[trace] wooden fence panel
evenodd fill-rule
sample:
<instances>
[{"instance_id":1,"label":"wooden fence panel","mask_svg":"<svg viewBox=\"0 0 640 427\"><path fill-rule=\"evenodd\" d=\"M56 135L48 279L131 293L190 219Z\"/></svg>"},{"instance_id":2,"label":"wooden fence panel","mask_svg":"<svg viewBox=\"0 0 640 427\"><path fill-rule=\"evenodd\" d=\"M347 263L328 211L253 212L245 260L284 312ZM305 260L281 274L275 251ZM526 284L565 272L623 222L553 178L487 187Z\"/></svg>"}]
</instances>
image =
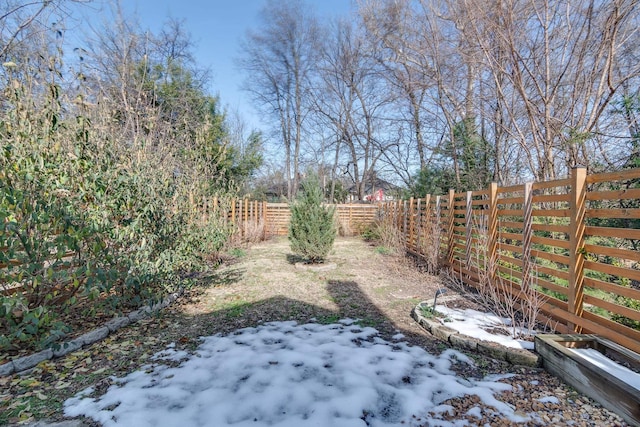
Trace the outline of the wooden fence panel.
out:
<instances>
[{"instance_id":1,"label":"wooden fence panel","mask_svg":"<svg viewBox=\"0 0 640 427\"><path fill-rule=\"evenodd\" d=\"M367 204L341 204L336 206L336 218L342 234L347 235L354 235L362 233L366 228L370 226L381 216L379 212L382 206ZM265 228L267 235L273 236L284 235L288 234L288 227L290 220L290 206L286 203L267 203L265 209L266 209L265 220ZM387 215L393 216L393 210L387 205L388 210Z\"/></svg>"},{"instance_id":2,"label":"wooden fence panel","mask_svg":"<svg viewBox=\"0 0 640 427\"><path fill-rule=\"evenodd\" d=\"M445 196L428 195L423 199L387 203L380 208L389 224L396 224L404 237L408 250L429 259L429 250L437 250L441 265L452 269L466 283L476 287L479 280L503 280L517 289L531 285L546 298L541 314L545 318L560 322L559 329L566 332L596 333L640 353L640 206L640 169L591 175L581 168L575 168L569 178L552 181L499 187L494 183L482 191L456 193L453 189ZM436 246L427 244L435 237L442 243Z\"/></svg>"}]
</instances>

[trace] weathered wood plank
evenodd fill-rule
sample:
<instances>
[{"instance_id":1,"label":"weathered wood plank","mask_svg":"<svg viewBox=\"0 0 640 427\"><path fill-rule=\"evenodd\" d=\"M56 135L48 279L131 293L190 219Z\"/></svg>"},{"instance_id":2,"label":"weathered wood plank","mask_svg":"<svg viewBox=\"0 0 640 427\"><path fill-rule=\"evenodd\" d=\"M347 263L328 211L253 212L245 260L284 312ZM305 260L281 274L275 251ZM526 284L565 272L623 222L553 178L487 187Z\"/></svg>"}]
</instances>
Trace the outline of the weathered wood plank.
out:
<instances>
[{"instance_id":1,"label":"weathered wood plank","mask_svg":"<svg viewBox=\"0 0 640 427\"><path fill-rule=\"evenodd\" d=\"M551 246L557 247L565 249L569 249L570 242L566 240L562 240L544 237L537 236L533 236L531 240L534 243Z\"/></svg>"},{"instance_id":2,"label":"weathered wood plank","mask_svg":"<svg viewBox=\"0 0 640 427\"><path fill-rule=\"evenodd\" d=\"M621 315L640 322L640 311L634 310L630 308L613 303L591 295L585 294L584 298L584 302L609 311L610 313Z\"/></svg>"},{"instance_id":3,"label":"weathered wood plank","mask_svg":"<svg viewBox=\"0 0 640 427\"><path fill-rule=\"evenodd\" d=\"M569 234L569 225L555 224L542 224L536 223L531 225L534 231L551 232L562 233Z\"/></svg>"},{"instance_id":4,"label":"weathered wood plank","mask_svg":"<svg viewBox=\"0 0 640 427\"><path fill-rule=\"evenodd\" d=\"M570 216L570 209L533 209L532 215L536 217L565 217L565 218Z\"/></svg>"},{"instance_id":5,"label":"weathered wood plank","mask_svg":"<svg viewBox=\"0 0 640 427\"><path fill-rule=\"evenodd\" d=\"M626 209L586 209L586 218L621 218L640 219L640 209L633 209L630 208Z\"/></svg>"},{"instance_id":6,"label":"weathered wood plank","mask_svg":"<svg viewBox=\"0 0 640 427\"><path fill-rule=\"evenodd\" d=\"M555 254L539 250L532 249L531 253L533 257L539 258L562 264L569 265L570 259L568 256L560 254Z\"/></svg>"},{"instance_id":7,"label":"weathered wood plank","mask_svg":"<svg viewBox=\"0 0 640 427\"><path fill-rule=\"evenodd\" d=\"M533 195L533 203L552 203L565 202L569 202L569 194L565 193L566 194L551 194Z\"/></svg>"},{"instance_id":8,"label":"weathered wood plank","mask_svg":"<svg viewBox=\"0 0 640 427\"><path fill-rule=\"evenodd\" d=\"M628 287L621 286L613 283L606 282L593 278L585 277L585 286L600 290L633 299L640 300L640 290Z\"/></svg>"},{"instance_id":9,"label":"weathered wood plank","mask_svg":"<svg viewBox=\"0 0 640 427\"><path fill-rule=\"evenodd\" d=\"M599 182L612 181L624 180L640 178L640 168L638 169L632 169L621 171L603 173L588 175L586 182L590 184Z\"/></svg>"},{"instance_id":10,"label":"weathered wood plank","mask_svg":"<svg viewBox=\"0 0 640 427\"><path fill-rule=\"evenodd\" d=\"M619 228L607 227L585 226L585 234L594 236L611 237L617 238L628 239L640 240L640 229Z\"/></svg>"},{"instance_id":11,"label":"weathered wood plank","mask_svg":"<svg viewBox=\"0 0 640 427\"><path fill-rule=\"evenodd\" d=\"M535 339L535 348L542 358L545 369L582 393L596 400L605 407L621 416L628 422L634 425L640 425L640 390L624 381L610 374L603 368L591 362L570 349L571 345L566 343L578 343L582 347L598 349L603 346L607 346L608 341L600 340L594 336L564 335L537 335ZM623 349L623 354L627 356L634 365L640 366L640 359L638 355ZM618 346L612 350L616 351L621 348Z\"/></svg>"},{"instance_id":12,"label":"weathered wood plank","mask_svg":"<svg viewBox=\"0 0 640 427\"><path fill-rule=\"evenodd\" d=\"M600 191L588 192L586 198L586 199L590 201L595 200L617 200L636 199L640 199L640 189L635 188L633 189L624 189L618 190Z\"/></svg>"},{"instance_id":13,"label":"weathered wood plank","mask_svg":"<svg viewBox=\"0 0 640 427\"><path fill-rule=\"evenodd\" d=\"M585 261L584 268L620 277L628 278L634 280L640 281L640 270L626 268L598 262L590 261Z\"/></svg>"},{"instance_id":14,"label":"weathered wood plank","mask_svg":"<svg viewBox=\"0 0 640 427\"><path fill-rule=\"evenodd\" d=\"M584 250L588 253L593 253L608 256L616 257L630 260L640 262L640 252L631 250L616 248L602 246L589 244L584 244Z\"/></svg>"},{"instance_id":15,"label":"weathered wood plank","mask_svg":"<svg viewBox=\"0 0 640 427\"><path fill-rule=\"evenodd\" d=\"M537 182L533 183L532 188L533 190L537 190L550 188L571 186L571 178L566 178L564 179L553 180L551 181Z\"/></svg>"}]
</instances>

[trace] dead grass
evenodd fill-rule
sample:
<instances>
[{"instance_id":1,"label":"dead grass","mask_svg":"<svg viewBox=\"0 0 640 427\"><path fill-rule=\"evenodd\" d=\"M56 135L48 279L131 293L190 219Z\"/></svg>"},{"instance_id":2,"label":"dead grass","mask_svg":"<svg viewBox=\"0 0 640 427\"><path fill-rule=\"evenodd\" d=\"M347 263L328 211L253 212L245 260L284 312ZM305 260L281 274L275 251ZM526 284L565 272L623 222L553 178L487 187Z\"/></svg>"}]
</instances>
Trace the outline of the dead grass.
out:
<instances>
[{"instance_id":1,"label":"dead grass","mask_svg":"<svg viewBox=\"0 0 640 427\"><path fill-rule=\"evenodd\" d=\"M233 276L238 279L221 286L214 283L193 295L193 301L182 306L183 314L197 318L224 311L232 299L242 306L242 315L227 317L213 329L222 332L240 327L253 326L262 321L288 319L306 322L314 318L360 318L366 323L374 324L382 332L393 334L398 330L416 334L422 342L427 335L408 316L418 300L430 297L439 286L437 277L419 272L410 260L404 257L377 253L373 247L358 238L338 238L326 262L336 263L336 269L325 271L299 270L286 258L290 252L287 238L280 238L253 245L245 258L231 266L221 268L216 274L220 276Z\"/></svg>"}]
</instances>

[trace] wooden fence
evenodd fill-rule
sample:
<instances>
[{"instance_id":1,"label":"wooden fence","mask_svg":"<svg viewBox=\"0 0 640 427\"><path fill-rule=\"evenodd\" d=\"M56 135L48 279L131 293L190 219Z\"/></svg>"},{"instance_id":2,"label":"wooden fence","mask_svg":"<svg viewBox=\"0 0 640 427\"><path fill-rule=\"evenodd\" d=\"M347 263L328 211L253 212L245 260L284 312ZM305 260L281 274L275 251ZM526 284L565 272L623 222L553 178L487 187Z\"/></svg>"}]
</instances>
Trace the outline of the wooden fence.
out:
<instances>
[{"instance_id":1,"label":"wooden fence","mask_svg":"<svg viewBox=\"0 0 640 427\"><path fill-rule=\"evenodd\" d=\"M370 204L335 204L336 214L341 235L346 235L348 236L361 233L366 227L374 223L379 214L379 206ZM287 203L266 203L265 230L268 236L286 235L288 231L288 226L290 219L290 210Z\"/></svg>"},{"instance_id":2,"label":"wooden fence","mask_svg":"<svg viewBox=\"0 0 640 427\"><path fill-rule=\"evenodd\" d=\"M494 286L498 283L515 297L522 297L522 289L532 289L534 296L542 302L540 320L552 322L560 332L595 333L640 353L640 252L636 249L640 241L640 187L640 169L611 173L587 175L585 169L577 167L567 179L502 187L493 184L485 190L457 193L452 190L448 194L386 203L382 208L384 218L401 230L408 250L425 258L437 251L440 264L451 268L455 275L468 284L477 287L484 281Z\"/></svg>"},{"instance_id":3,"label":"wooden fence","mask_svg":"<svg viewBox=\"0 0 640 427\"><path fill-rule=\"evenodd\" d=\"M271 203L239 199L223 201L213 200L203 203L203 218L207 220L215 215L221 215L223 220L229 223L235 224L235 233L241 237L254 233L256 229L262 230L262 237L280 236L288 234L288 227L291 217L289 203ZM376 204L339 204L334 206L336 210L336 217L341 235L349 236L361 233L366 227L371 225L379 217L380 207Z\"/></svg>"}]
</instances>

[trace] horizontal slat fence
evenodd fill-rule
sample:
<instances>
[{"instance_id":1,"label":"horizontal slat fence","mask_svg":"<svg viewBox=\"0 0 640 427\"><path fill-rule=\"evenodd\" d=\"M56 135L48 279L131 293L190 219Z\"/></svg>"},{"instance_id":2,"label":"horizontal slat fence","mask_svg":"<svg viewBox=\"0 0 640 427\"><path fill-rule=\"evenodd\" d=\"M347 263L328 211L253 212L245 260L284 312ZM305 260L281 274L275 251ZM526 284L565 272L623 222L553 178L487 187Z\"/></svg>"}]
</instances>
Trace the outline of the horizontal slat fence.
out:
<instances>
[{"instance_id":1,"label":"horizontal slat fence","mask_svg":"<svg viewBox=\"0 0 640 427\"><path fill-rule=\"evenodd\" d=\"M372 224L379 216L379 206L372 204L339 204L335 206L336 212L336 217L342 235L353 235L361 233L364 229ZM285 203L266 203L265 231L269 236L286 235L288 232L288 227L291 215L289 204Z\"/></svg>"},{"instance_id":2,"label":"horizontal slat fence","mask_svg":"<svg viewBox=\"0 0 640 427\"><path fill-rule=\"evenodd\" d=\"M567 179L502 187L493 184L485 190L455 193L452 189L447 195L428 195L424 198L389 202L382 206L384 220L398 228L404 237L408 251L427 258L436 252L440 265L451 268L455 275L466 283L479 288L482 282L507 284L501 287L516 296L522 295L521 290L530 289L541 302L540 321L552 323L559 332L596 333L636 352L640 350L640 206L640 169L611 173L587 175L584 168L575 168Z\"/></svg>"}]
</instances>

